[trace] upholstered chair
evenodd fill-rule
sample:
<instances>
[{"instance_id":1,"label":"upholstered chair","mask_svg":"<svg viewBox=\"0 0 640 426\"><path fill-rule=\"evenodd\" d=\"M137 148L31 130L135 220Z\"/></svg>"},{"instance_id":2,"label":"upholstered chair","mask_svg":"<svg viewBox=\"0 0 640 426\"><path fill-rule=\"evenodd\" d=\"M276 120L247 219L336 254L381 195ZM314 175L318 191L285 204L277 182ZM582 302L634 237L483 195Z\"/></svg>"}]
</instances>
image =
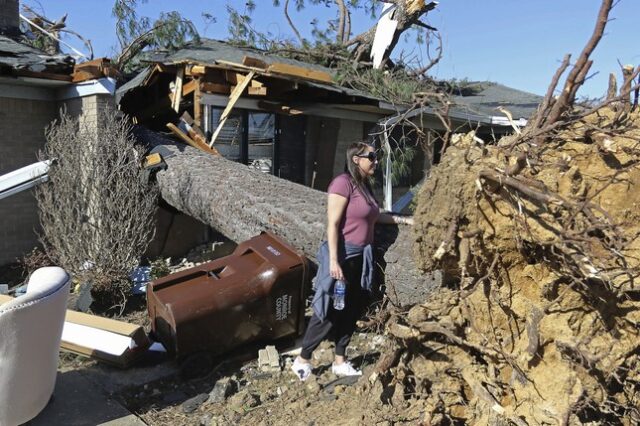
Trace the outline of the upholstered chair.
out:
<instances>
[{"instance_id":1,"label":"upholstered chair","mask_svg":"<svg viewBox=\"0 0 640 426\"><path fill-rule=\"evenodd\" d=\"M60 267L45 267L37 270L30 276L25 294L0 305L0 426L19 425L32 419L46 406L53 392L55 384L59 357L59 350L71 277Z\"/></svg>"}]
</instances>

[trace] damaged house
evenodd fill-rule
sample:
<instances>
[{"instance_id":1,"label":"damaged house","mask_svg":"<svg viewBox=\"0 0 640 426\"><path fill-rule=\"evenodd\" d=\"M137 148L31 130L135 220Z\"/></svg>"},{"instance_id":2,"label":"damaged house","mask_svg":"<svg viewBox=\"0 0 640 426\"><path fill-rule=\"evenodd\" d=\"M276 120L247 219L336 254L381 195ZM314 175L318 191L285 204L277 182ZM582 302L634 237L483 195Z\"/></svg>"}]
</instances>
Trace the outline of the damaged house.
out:
<instances>
[{"instance_id":1,"label":"damaged house","mask_svg":"<svg viewBox=\"0 0 640 426\"><path fill-rule=\"evenodd\" d=\"M447 125L439 118L440 112L427 107L406 113L408 105L394 105L365 92L337 85L334 80L334 70L324 67L214 40L203 39L172 53L156 53L148 56L149 68L118 89L116 96L121 109L137 122L153 130L167 131L167 125L184 141L188 123L183 123L182 135L174 129L185 111L202 132L203 142L214 148L224 157L285 179L324 191L333 176L341 172L344 165L343 153L348 145L354 141L386 136L402 146L416 146L417 134L404 126L393 126L401 114L427 135L429 150L416 149L404 174L396 180L391 191L377 190L387 207L423 179L431 164L438 161L441 144L438 137L449 127L456 132L475 130L480 137L490 141L514 130L512 125L524 125L537 106L541 97L493 83L484 82L470 83L468 89L454 92ZM379 181L391 186L389 174L380 172ZM512 116L511 122L499 109L503 105Z\"/></svg>"},{"instance_id":2,"label":"damaged house","mask_svg":"<svg viewBox=\"0 0 640 426\"><path fill-rule=\"evenodd\" d=\"M116 91L115 73L106 60L90 61L74 67L74 58L63 55L47 55L20 42L18 30L18 1L1 11L4 34L0 39L0 116L3 130L0 141L0 174L5 174L37 162L37 153L44 145L44 130L58 115L61 107L84 120L94 120L102 107L114 100L137 123L154 130L174 133L181 142L196 143L204 150L247 165L268 174L324 191L333 176L343 170L345 148L353 141L371 139L373 134L382 135L408 106L391 104L368 93L336 85L332 69L204 38L173 53L154 53L147 56L148 67ZM491 83L478 83L475 89L453 96L454 104L449 111L450 127L456 131L475 129L480 137L488 140L514 130L511 124L495 107L505 105L519 124L534 111L538 97ZM405 115L431 139L430 150L416 149L405 173L391 185L388 171L381 167L377 181L388 183L375 189L387 208L423 179L431 164L439 160L439 135L446 130L436 111L425 107ZM0 200L0 209L5 220L0 258L0 265L12 262L36 246L38 223L36 203L32 193L25 191ZM162 202L157 218L158 232L148 251L149 256L181 256L196 245L210 240L212 229ZM406 145L416 145L416 135L397 125L387 136Z\"/></svg>"}]
</instances>

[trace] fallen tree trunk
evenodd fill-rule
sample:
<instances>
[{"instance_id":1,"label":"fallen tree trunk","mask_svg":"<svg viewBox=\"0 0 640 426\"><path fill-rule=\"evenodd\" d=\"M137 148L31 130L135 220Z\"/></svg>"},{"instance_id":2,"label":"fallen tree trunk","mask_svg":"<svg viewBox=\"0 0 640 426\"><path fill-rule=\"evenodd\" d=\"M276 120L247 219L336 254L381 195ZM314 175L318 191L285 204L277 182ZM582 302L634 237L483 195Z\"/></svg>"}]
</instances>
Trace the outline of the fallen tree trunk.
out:
<instances>
[{"instance_id":1,"label":"fallen tree trunk","mask_svg":"<svg viewBox=\"0 0 640 426\"><path fill-rule=\"evenodd\" d=\"M160 151L168 167L156 174L161 196L173 207L211 226L232 240L239 242L250 238L266 230L273 232L287 241L314 262L319 243L325 238L326 204L326 193L263 173L238 163L210 155L188 146L179 144L160 134L138 127L134 132L139 141ZM376 242L379 252L377 258L384 272L381 276L384 280L390 300L396 305L411 305L434 289L438 276L426 275L418 271L414 262L412 248L413 240L412 229L380 224L377 228Z\"/></svg>"}]
</instances>

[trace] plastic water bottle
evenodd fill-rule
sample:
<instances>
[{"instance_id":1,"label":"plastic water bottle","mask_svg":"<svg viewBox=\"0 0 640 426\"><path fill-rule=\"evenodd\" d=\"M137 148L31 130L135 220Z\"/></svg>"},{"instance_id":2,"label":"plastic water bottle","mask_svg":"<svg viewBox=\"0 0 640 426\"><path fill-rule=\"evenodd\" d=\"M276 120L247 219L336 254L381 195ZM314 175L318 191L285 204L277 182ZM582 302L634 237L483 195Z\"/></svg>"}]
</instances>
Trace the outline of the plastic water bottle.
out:
<instances>
[{"instance_id":1,"label":"plastic water bottle","mask_svg":"<svg viewBox=\"0 0 640 426\"><path fill-rule=\"evenodd\" d=\"M341 280L337 280L334 285L333 306L335 310L343 310L345 306L345 302L346 286L345 282Z\"/></svg>"}]
</instances>

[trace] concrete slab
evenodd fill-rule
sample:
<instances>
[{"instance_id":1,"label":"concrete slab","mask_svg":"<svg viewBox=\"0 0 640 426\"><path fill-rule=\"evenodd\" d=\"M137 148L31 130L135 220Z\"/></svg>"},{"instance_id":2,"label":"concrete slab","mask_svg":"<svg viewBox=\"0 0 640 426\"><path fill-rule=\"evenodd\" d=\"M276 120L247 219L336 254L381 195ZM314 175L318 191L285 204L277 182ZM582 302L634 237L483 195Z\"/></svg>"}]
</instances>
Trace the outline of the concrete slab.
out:
<instances>
[{"instance_id":1,"label":"concrete slab","mask_svg":"<svg viewBox=\"0 0 640 426\"><path fill-rule=\"evenodd\" d=\"M29 422L29 426L63 426L105 425L114 426L141 426L145 424L116 401L105 395L101 390L88 380L78 371L67 371L58 373L54 394L52 400L36 418Z\"/></svg>"}]
</instances>

